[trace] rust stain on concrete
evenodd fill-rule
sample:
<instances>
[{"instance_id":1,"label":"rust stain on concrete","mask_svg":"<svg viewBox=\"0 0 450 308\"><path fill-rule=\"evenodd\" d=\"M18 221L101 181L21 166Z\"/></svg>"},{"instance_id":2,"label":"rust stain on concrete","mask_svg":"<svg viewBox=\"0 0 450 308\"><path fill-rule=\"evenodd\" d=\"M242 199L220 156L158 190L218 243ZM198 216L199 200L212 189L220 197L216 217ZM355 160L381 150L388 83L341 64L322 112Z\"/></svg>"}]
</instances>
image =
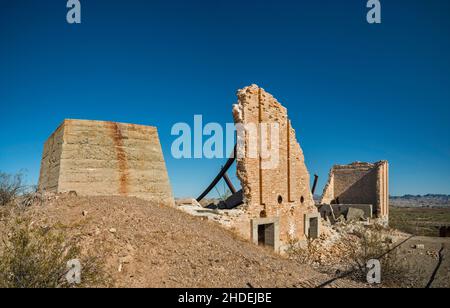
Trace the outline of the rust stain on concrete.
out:
<instances>
[{"instance_id":1,"label":"rust stain on concrete","mask_svg":"<svg viewBox=\"0 0 450 308\"><path fill-rule=\"evenodd\" d=\"M119 179L119 193L125 196L128 194L129 176L128 159L125 150L124 151L123 135L119 126L118 123L108 122L109 128L111 132L111 136L113 140L117 158L118 163Z\"/></svg>"},{"instance_id":2,"label":"rust stain on concrete","mask_svg":"<svg viewBox=\"0 0 450 308\"><path fill-rule=\"evenodd\" d=\"M136 197L153 202L170 206L175 206L163 154L156 127L123 123L114 123L110 121L102 121L67 119L46 142L43 150L39 182L39 190L57 193L64 193L75 190L79 196L105 196L116 195L128 197Z\"/></svg>"}]
</instances>

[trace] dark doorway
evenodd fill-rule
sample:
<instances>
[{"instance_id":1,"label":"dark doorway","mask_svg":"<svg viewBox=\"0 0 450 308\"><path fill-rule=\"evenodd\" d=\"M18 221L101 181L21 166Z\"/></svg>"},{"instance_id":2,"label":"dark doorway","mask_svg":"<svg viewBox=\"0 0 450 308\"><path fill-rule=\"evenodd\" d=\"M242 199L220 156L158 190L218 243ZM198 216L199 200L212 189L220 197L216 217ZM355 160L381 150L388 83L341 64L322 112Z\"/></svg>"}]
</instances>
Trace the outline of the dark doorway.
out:
<instances>
[{"instance_id":1,"label":"dark doorway","mask_svg":"<svg viewBox=\"0 0 450 308\"><path fill-rule=\"evenodd\" d=\"M309 219L309 223L308 236L309 239L317 239L319 236L319 218L317 217L313 217Z\"/></svg>"},{"instance_id":2,"label":"dark doorway","mask_svg":"<svg viewBox=\"0 0 450 308\"><path fill-rule=\"evenodd\" d=\"M275 244L275 228L274 224L261 224L263 225L258 225L258 245L261 246L274 248Z\"/></svg>"}]
</instances>

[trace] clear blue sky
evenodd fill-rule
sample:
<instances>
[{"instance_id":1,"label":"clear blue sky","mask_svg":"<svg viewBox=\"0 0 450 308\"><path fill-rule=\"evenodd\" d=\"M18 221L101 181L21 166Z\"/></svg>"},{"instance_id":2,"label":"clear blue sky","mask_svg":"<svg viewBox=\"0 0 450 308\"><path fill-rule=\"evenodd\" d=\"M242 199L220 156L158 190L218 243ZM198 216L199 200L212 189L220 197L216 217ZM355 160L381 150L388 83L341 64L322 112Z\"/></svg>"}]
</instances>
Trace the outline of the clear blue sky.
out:
<instances>
[{"instance_id":1,"label":"clear blue sky","mask_svg":"<svg viewBox=\"0 0 450 308\"><path fill-rule=\"evenodd\" d=\"M391 164L391 194L450 193L450 0L382 0L382 25L369 25L366 21L366 0L331 1L243 0L212 1L82 0L82 25L66 24L66 1L0 0L0 170L11 173L26 168L30 183L37 183L43 143L64 118L107 120L158 126L173 188L177 196L195 196L208 184L224 160L176 160L171 158L170 147L174 137L169 134L173 124L182 121L192 123L194 114L203 114L204 120L224 123L232 121L231 110L237 89L255 83L269 91L287 107L304 151L309 172L321 175L321 189L332 164L359 161L389 160Z\"/></svg>"}]
</instances>

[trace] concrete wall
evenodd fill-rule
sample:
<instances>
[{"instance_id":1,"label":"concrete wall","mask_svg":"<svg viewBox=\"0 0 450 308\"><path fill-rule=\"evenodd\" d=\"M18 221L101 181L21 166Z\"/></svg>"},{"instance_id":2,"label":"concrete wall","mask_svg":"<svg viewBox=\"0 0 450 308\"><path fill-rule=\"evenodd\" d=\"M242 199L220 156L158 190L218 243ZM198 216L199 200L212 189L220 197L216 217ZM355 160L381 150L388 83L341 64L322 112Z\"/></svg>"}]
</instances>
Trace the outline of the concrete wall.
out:
<instances>
[{"instance_id":1,"label":"concrete wall","mask_svg":"<svg viewBox=\"0 0 450 308\"><path fill-rule=\"evenodd\" d=\"M173 197L156 127L97 121L75 120L65 120L58 130L50 137L44 146L44 150L39 185L39 189L55 192L62 192L75 191L80 195L90 196L107 195L133 196L159 203L174 205Z\"/></svg>"},{"instance_id":2,"label":"concrete wall","mask_svg":"<svg viewBox=\"0 0 450 308\"><path fill-rule=\"evenodd\" d=\"M323 219L327 219L334 223L333 219L334 220L338 218L342 215L346 218L350 208L362 210L364 213L364 217L369 219L373 218L374 213L372 204L345 204L337 205L323 204L319 206L319 211Z\"/></svg>"},{"instance_id":3,"label":"concrete wall","mask_svg":"<svg viewBox=\"0 0 450 308\"><path fill-rule=\"evenodd\" d=\"M251 221L263 218L274 218L279 219L280 250L292 240L305 240L305 214L317 214L310 188L310 176L305 164L304 156L294 130L288 118L287 111L274 97L257 86L253 85L238 92L239 103L234 106L234 117L237 124L279 123L279 161L275 168L267 168L262 166L271 158L251 157L248 146L254 142L250 140L251 133L247 132L244 138L244 148L247 152L244 157L238 157L237 168L237 173L243 188L245 206L247 217L235 226L241 235L254 241L252 233ZM260 130L257 143L261 144L263 136ZM269 133L266 138L270 138Z\"/></svg>"},{"instance_id":4,"label":"concrete wall","mask_svg":"<svg viewBox=\"0 0 450 308\"><path fill-rule=\"evenodd\" d=\"M330 173L329 179L324 191L321 204L369 204L373 205L374 215L378 218L388 218L389 214L388 162L382 161L374 164L357 162L349 165L337 165L333 167Z\"/></svg>"},{"instance_id":5,"label":"concrete wall","mask_svg":"<svg viewBox=\"0 0 450 308\"><path fill-rule=\"evenodd\" d=\"M57 192L59 185L61 156L62 154L62 148L64 132L64 126L62 123L57 129L48 139L44 146L42 158L41 163L39 183L39 187L42 191L43 188L48 191L53 192Z\"/></svg>"}]
</instances>

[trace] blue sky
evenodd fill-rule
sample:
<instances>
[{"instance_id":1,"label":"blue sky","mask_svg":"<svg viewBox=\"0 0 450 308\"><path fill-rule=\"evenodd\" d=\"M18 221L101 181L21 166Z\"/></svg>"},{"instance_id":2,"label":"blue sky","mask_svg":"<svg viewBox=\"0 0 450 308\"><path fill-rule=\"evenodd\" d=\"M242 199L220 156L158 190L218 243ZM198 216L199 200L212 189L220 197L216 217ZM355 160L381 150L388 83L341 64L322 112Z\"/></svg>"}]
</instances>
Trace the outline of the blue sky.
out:
<instances>
[{"instance_id":1,"label":"blue sky","mask_svg":"<svg viewBox=\"0 0 450 308\"><path fill-rule=\"evenodd\" d=\"M0 0L0 170L12 173L25 168L30 183L37 183L43 143L64 118L106 120L153 125L158 127L172 185L176 196L197 196L216 174L224 160L174 160L170 154L172 125L178 122L193 123L193 114L202 114L205 122L232 122L231 108L237 89L255 83L269 91L287 107L303 149L310 172L319 174L322 188L332 164L359 161L389 160L391 165L391 194L450 193L450 17L450 0L382 0L382 25L369 25L366 21L366 0L331 1L243 0L214 1L82 0L82 25L69 25L66 21L66 1Z\"/></svg>"}]
</instances>

